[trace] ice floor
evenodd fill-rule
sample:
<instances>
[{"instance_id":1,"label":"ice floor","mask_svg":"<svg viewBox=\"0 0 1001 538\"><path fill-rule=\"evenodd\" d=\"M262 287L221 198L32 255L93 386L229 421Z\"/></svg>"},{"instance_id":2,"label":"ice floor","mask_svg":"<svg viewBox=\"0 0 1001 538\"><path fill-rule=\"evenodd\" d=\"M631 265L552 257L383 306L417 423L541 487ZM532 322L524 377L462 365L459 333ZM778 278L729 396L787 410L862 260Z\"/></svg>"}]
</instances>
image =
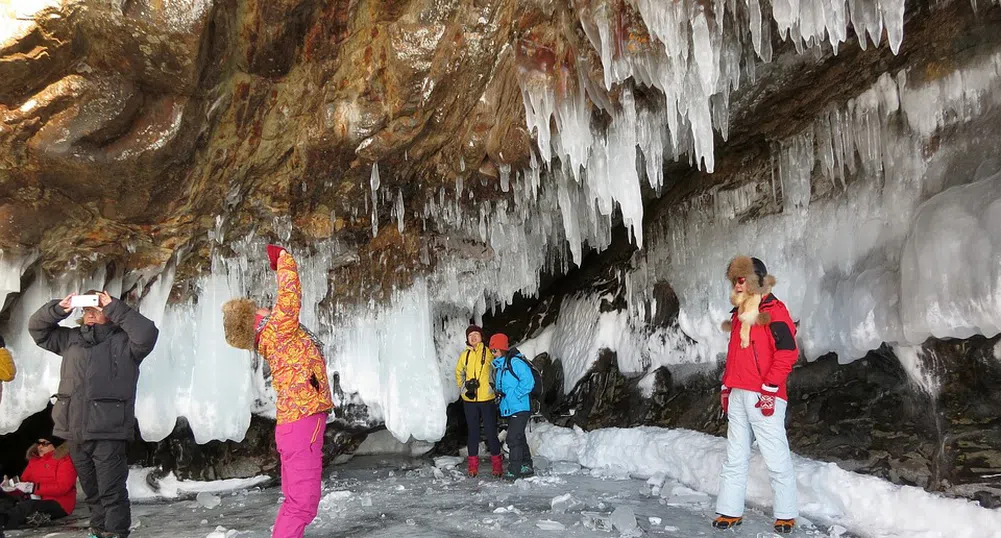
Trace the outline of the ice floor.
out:
<instances>
[{"instance_id":1,"label":"ice floor","mask_svg":"<svg viewBox=\"0 0 1001 538\"><path fill-rule=\"evenodd\" d=\"M739 531L715 531L708 525L713 512L713 498L668 482L661 491L642 480L591 476L588 470L563 462L548 467L533 478L511 483L491 478L466 479L464 463L454 468L450 463L459 459L420 460L377 457L360 457L335 468L326 482L318 517L307 530L306 537L461 537L650 536L683 537L706 536L771 538L770 515L751 509ZM133 538L266 538L282 495L277 488L252 489L207 498L133 505ZM83 536L86 520L81 517L60 527L8 532L10 538ZM849 536L823 528L799 528L792 536ZM624 515L625 534L611 523ZM635 513L636 528L629 532L628 511Z\"/></svg>"}]
</instances>

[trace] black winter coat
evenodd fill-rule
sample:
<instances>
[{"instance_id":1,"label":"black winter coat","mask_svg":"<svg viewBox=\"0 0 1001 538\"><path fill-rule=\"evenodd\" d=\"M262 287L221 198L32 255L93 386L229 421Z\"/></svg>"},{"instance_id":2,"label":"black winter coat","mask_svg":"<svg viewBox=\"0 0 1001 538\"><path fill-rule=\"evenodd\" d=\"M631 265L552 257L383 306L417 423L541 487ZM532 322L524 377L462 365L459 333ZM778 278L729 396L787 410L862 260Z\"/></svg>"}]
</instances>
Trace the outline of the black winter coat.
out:
<instances>
[{"instance_id":1,"label":"black winter coat","mask_svg":"<svg viewBox=\"0 0 1001 538\"><path fill-rule=\"evenodd\" d=\"M75 441L110 440L133 440L135 435L135 404L140 362L152 351L158 336L158 330L153 322L117 298L102 310L109 320L107 324L72 328L62 327L57 324L69 315L59 305L59 300L52 300L36 312L29 320L29 333L40 347L62 356L58 391L52 412L55 436Z\"/></svg>"}]
</instances>

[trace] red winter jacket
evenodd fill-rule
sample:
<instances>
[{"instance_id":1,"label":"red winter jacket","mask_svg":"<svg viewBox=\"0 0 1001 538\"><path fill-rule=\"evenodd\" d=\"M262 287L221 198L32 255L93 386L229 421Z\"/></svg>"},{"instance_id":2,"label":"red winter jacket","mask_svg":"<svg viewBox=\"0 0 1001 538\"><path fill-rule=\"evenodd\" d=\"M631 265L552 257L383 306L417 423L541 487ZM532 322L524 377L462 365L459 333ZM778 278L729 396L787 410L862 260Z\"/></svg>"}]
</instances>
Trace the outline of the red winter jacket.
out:
<instances>
[{"instance_id":1,"label":"red winter jacket","mask_svg":"<svg viewBox=\"0 0 1001 538\"><path fill-rule=\"evenodd\" d=\"M786 380L799 355L795 339L796 328L785 305L770 293L762 299L759 311L770 316L770 325L753 325L750 334L751 345L745 349L740 347L740 322L735 308L732 313L730 338L723 380L724 387L741 389L772 395L787 401Z\"/></svg>"},{"instance_id":2,"label":"red winter jacket","mask_svg":"<svg viewBox=\"0 0 1001 538\"><path fill-rule=\"evenodd\" d=\"M33 495L38 495L43 500L51 500L57 502L69 516L75 508L77 494L76 489L77 473L71 459L68 454L51 452L45 455L30 458L26 468L21 476L21 481L35 483Z\"/></svg>"}]
</instances>

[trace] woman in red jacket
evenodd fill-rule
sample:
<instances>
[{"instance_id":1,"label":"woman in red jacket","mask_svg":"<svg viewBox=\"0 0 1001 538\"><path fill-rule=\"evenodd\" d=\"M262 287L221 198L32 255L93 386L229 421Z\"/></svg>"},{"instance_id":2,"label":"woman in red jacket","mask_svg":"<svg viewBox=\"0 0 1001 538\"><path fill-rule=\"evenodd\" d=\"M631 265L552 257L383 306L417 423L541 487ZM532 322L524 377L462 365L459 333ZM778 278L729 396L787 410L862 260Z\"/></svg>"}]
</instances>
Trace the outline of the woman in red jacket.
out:
<instances>
[{"instance_id":1,"label":"woman in red jacket","mask_svg":"<svg viewBox=\"0 0 1001 538\"><path fill-rule=\"evenodd\" d=\"M37 526L69 515L75 509L77 473L69 454L69 447L66 442L56 449L50 441L43 438L29 448L27 455L28 464L21 476L21 480L11 492L6 492L0 500L0 537L3 530L20 528L26 524Z\"/></svg>"}]
</instances>

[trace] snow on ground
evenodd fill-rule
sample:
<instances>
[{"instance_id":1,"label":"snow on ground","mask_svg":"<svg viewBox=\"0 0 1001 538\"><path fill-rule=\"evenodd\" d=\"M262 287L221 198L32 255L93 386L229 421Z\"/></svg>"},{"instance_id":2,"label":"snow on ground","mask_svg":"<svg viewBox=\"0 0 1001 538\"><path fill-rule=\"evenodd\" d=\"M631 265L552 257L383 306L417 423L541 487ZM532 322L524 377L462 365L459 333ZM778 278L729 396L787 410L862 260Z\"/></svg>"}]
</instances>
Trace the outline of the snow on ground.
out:
<instances>
[{"instance_id":1,"label":"snow on ground","mask_svg":"<svg viewBox=\"0 0 1001 538\"><path fill-rule=\"evenodd\" d=\"M417 460L391 456L363 456L335 468L325 483L318 517L306 531L306 538L351 537L466 537L509 538L646 536L689 537L721 535L711 529L712 497L692 491L671 480L659 487L634 479L604 479L575 464L547 465L539 476L511 483L489 477L466 479L464 465L456 467L457 459L441 459L437 467L428 459ZM194 499L133 505L133 538L267 538L281 499L279 488L254 489L219 495L219 504L211 509ZM770 537L771 515L752 510L739 532L724 534L729 538ZM50 529L46 535L33 530L8 532L8 538L44 537L61 538L78 537L87 520L79 517L67 525ZM827 528L802 528L793 533L794 538L831 536Z\"/></svg>"},{"instance_id":2,"label":"snow on ground","mask_svg":"<svg viewBox=\"0 0 1001 538\"><path fill-rule=\"evenodd\" d=\"M752 461L744 525L737 531L724 534L711 528L720 468L725 454L725 439L691 431L656 428L604 429L589 432L535 423L528 434L539 476L510 483L487 476L474 479L465 478L464 459L452 456L412 459L400 454L361 456L328 470L317 518L307 531L306 537L443 537L652 536L681 537L712 536L772 538L768 475L758 454ZM950 499L840 469L834 464L795 457L802 515L793 537L980 538L1001 526L1001 513L962 499ZM170 475L160 481L157 493L146 486L147 469L130 473L130 496L147 502L133 505L133 538L266 538L282 498L279 488L256 489L265 478L211 482L180 481ZM77 535L86 524L86 509L81 503L74 518L46 534L52 538ZM8 536L19 538L38 534L14 531Z\"/></svg>"},{"instance_id":3,"label":"snow on ground","mask_svg":"<svg viewBox=\"0 0 1001 538\"><path fill-rule=\"evenodd\" d=\"M809 519L841 525L858 533L879 537L922 538L946 537L955 538L979 538L989 534L985 529L1001 529L1001 510L986 509L973 502L934 495L916 487L898 486L878 478L846 471L834 464L794 456L797 472L800 511ZM718 490L720 470L726 454L726 439L688 430L647 427L626 429L610 428L587 432L538 423L528 434L533 453L554 461L576 462L597 474L650 478L652 484L672 479L693 490L694 495L715 494ZM748 486L748 501L761 506L771 506L772 498L767 470L759 453L755 450Z\"/></svg>"},{"instance_id":4,"label":"snow on ground","mask_svg":"<svg viewBox=\"0 0 1001 538\"><path fill-rule=\"evenodd\" d=\"M152 468L131 468L129 474L127 485L130 499L134 502L140 502L169 499L175 499L202 493L218 494L232 492L254 487L271 481L270 477L264 475L246 479L234 479L207 481L180 480L171 472L156 481L157 487L152 487L147 480Z\"/></svg>"}]
</instances>

